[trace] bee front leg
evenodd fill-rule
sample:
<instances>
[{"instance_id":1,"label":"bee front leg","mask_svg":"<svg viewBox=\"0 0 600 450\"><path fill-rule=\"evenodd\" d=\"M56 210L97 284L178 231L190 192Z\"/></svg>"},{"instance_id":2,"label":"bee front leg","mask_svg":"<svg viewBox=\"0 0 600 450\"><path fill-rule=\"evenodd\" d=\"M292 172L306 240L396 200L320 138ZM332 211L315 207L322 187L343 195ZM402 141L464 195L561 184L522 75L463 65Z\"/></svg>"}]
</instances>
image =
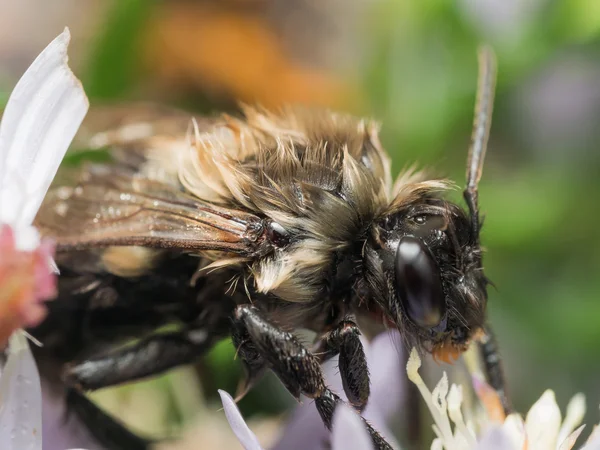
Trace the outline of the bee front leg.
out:
<instances>
[{"instance_id":1,"label":"bee front leg","mask_svg":"<svg viewBox=\"0 0 600 450\"><path fill-rule=\"evenodd\" d=\"M344 320L338 324L334 330L323 336L314 353L322 353L321 359L326 360L338 354L339 354L339 369L344 389L350 403L361 412L364 408L368 400L370 392L370 385L368 368L363 346L360 340L360 330L354 322L349 320Z\"/></svg>"},{"instance_id":2,"label":"bee front leg","mask_svg":"<svg viewBox=\"0 0 600 450\"><path fill-rule=\"evenodd\" d=\"M237 349L243 360L248 354L252 359L245 362L250 366L260 361L262 368L270 368L279 378L292 395L297 398L302 394L315 400L316 407L326 427L331 430L333 416L336 406L343 401L326 386L322 372L319 359L303 346L294 335L278 328L267 320L256 307L248 305L241 305L236 308L234 318L234 332L240 336L245 335L248 340ZM377 449L392 450L391 446L365 421L366 426Z\"/></svg>"},{"instance_id":3,"label":"bee front leg","mask_svg":"<svg viewBox=\"0 0 600 450\"><path fill-rule=\"evenodd\" d=\"M484 335L476 341L486 380L496 392L500 398L506 414L512 413L512 406L507 391L507 385L497 342L494 334L489 324L485 326Z\"/></svg>"}]
</instances>

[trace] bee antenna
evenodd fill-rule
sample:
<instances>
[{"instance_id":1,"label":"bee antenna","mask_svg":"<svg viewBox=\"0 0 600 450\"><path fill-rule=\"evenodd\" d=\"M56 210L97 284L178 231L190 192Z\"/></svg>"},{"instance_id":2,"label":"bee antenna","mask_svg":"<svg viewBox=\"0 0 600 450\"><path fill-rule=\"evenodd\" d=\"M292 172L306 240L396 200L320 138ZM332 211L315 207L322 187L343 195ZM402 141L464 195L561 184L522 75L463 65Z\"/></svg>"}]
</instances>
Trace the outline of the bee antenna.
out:
<instances>
[{"instance_id":1,"label":"bee antenna","mask_svg":"<svg viewBox=\"0 0 600 450\"><path fill-rule=\"evenodd\" d=\"M475 107L475 113L470 147L468 156L466 178L466 186L463 195L469 209L471 220L471 228L473 236L477 244L479 243L480 221L478 203L478 186L482 173L492 119L492 114L497 71L496 58L492 49L488 45L479 47L479 70L477 96Z\"/></svg>"}]
</instances>

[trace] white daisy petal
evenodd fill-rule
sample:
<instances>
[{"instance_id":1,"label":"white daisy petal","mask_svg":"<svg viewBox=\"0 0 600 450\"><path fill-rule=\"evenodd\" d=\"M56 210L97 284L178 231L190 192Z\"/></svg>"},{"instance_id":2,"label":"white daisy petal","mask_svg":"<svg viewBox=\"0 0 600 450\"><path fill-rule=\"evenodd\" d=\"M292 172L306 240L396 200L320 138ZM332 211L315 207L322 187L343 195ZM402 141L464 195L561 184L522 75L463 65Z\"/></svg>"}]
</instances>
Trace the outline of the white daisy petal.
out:
<instances>
[{"instance_id":1,"label":"white daisy petal","mask_svg":"<svg viewBox=\"0 0 600 450\"><path fill-rule=\"evenodd\" d=\"M437 438L435 438L432 443L430 449L431 450L443 450L443 443L441 439Z\"/></svg>"},{"instance_id":2,"label":"white daisy petal","mask_svg":"<svg viewBox=\"0 0 600 450\"><path fill-rule=\"evenodd\" d=\"M596 425L593 429L585 444L581 449L582 450L600 450L600 426Z\"/></svg>"},{"instance_id":3,"label":"white daisy petal","mask_svg":"<svg viewBox=\"0 0 600 450\"><path fill-rule=\"evenodd\" d=\"M563 440L558 449L559 450L571 450L575 444L578 438L582 432L585 427L585 425L581 425L581 426L571 433L567 438Z\"/></svg>"},{"instance_id":4,"label":"white daisy petal","mask_svg":"<svg viewBox=\"0 0 600 450\"><path fill-rule=\"evenodd\" d=\"M406 369L409 380L415 384L419 390L425 402L431 413L435 423L432 427L438 438L442 439L446 448L452 448L453 438L450 422L446 413L444 404L444 412L440 413L440 406L435 397L428 389L418 371L421 365L421 361L417 351L414 347L410 354L407 364ZM443 378L436 387L437 391L436 394L439 395L443 388ZM446 393L447 391L447 377L446 379Z\"/></svg>"},{"instance_id":5,"label":"white daisy petal","mask_svg":"<svg viewBox=\"0 0 600 450\"><path fill-rule=\"evenodd\" d=\"M437 406L441 414L446 414L447 408L446 398L448 393L449 386L447 374L444 370L442 377L438 383L433 390L431 395L435 405Z\"/></svg>"},{"instance_id":6,"label":"white daisy petal","mask_svg":"<svg viewBox=\"0 0 600 450\"><path fill-rule=\"evenodd\" d=\"M82 87L67 65L67 49L70 38L69 30L65 29L35 60L17 84L8 101L0 125L0 224L5 223L11 225L15 234L17 249L32 250L39 244L39 235L31 224L70 143L88 110L88 102ZM41 450L41 389L39 375L26 338L22 331L18 331L10 338L7 352L8 357L0 379L0 440L3 450Z\"/></svg>"},{"instance_id":7,"label":"white daisy petal","mask_svg":"<svg viewBox=\"0 0 600 450\"><path fill-rule=\"evenodd\" d=\"M41 387L38 372L25 335L18 330L10 338L7 362L4 367L0 379L0 440L3 450L41 450L42 446L41 407Z\"/></svg>"},{"instance_id":8,"label":"white daisy petal","mask_svg":"<svg viewBox=\"0 0 600 450\"><path fill-rule=\"evenodd\" d=\"M514 448L520 449L524 448L525 438L525 425L521 416L516 413L514 413L507 416L504 422L501 427L505 434L510 440Z\"/></svg>"},{"instance_id":9,"label":"white daisy petal","mask_svg":"<svg viewBox=\"0 0 600 450\"><path fill-rule=\"evenodd\" d=\"M460 447L459 440L462 444L461 448L470 448L474 446L476 442L476 436L466 425L462 416L461 407L463 399L462 392L462 386L457 386L456 384L452 384L447 399L448 415L455 425L455 439Z\"/></svg>"},{"instance_id":10,"label":"white daisy petal","mask_svg":"<svg viewBox=\"0 0 600 450\"><path fill-rule=\"evenodd\" d=\"M27 248L36 245L35 236L19 237L20 229L31 224L65 154L88 109L89 105L81 84L72 73L67 64L67 49L70 39L70 32L66 28L35 60L17 84L8 101L0 126L0 223L10 223L17 233L18 245Z\"/></svg>"},{"instance_id":11,"label":"white daisy petal","mask_svg":"<svg viewBox=\"0 0 600 450\"><path fill-rule=\"evenodd\" d=\"M583 394L579 393L572 398L567 406L565 418L558 434L557 444L562 448L562 444L573 431L577 427L581 424L586 413L585 398Z\"/></svg>"},{"instance_id":12,"label":"white daisy petal","mask_svg":"<svg viewBox=\"0 0 600 450\"><path fill-rule=\"evenodd\" d=\"M529 446L528 450L545 450L555 448L561 421L561 415L560 410L556 402L555 395L552 390L546 390L537 402L532 406L527 415L525 425L527 438Z\"/></svg>"}]
</instances>

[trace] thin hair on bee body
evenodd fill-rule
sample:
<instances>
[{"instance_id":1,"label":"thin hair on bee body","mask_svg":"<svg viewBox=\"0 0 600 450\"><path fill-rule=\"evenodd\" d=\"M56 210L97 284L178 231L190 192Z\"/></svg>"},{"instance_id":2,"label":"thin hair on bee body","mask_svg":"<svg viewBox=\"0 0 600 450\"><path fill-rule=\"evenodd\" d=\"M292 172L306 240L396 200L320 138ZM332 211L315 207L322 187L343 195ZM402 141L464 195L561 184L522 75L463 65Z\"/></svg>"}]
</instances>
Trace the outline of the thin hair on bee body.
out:
<instances>
[{"instance_id":1,"label":"thin hair on bee body","mask_svg":"<svg viewBox=\"0 0 600 450\"><path fill-rule=\"evenodd\" d=\"M285 253L275 252L249 266L258 292L271 292L288 301L308 301L316 295L320 287L322 271L328 266L332 254L348 246L388 206L391 193L389 161L377 138L378 125L341 114L290 107L275 112L244 107L244 120L225 116L210 132L202 133L194 126L194 144L183 156L179 170L180 181L189 192L202 200L231 207L242 208L269 218L281 226L295 237L288 245ZM218 267L226 267L229 262L220 262ZM238 260L230 260L233 266Z\"/></svg>"}]
</instances>

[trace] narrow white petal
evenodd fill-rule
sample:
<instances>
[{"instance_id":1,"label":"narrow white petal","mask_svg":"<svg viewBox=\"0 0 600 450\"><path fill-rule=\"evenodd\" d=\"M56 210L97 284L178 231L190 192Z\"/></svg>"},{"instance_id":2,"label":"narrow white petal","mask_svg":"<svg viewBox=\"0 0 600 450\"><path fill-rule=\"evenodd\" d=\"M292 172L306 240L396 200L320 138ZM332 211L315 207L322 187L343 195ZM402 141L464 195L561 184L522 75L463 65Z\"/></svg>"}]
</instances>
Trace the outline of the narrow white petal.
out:
<instances>
[{"instance_id":1,"label":"narrow white petal","mask_svg":"<svg viewBox=\"0 0 600 450\"><path fill-rule=\"evenodd\" d=\"M525 425L527 438L530 450L545 450L555 448L561 421L561 415L560 410L556 402L555 396L553 390L547 390L531 408L526 417Z\"/></svg>"},{"instance_id":2,"label":"narrow white petal","mask_svg":"<svg viewBox=\"0 0 600 450\"><path fill-rule=\"evenodd\" d=\"M447 412L447 405L446 398L448 394L449 386L447 374L444 370L442 377L433 390L431 395L434 403L436 407L437 407L441 414L445 415Z\"/></svg>"},{"instance_id":3,"label":"narrow white petal","mask_svg":"<svg viewBox=\"0 0 600 450\"><path fill-rule=\"evenodd\" d=\"M562 444L573 431L577 427L582 423L586 411L585 396L581 393L574 396L567 405L566 415L558 435L557 444L562 447Z\"/></svg>"},{"instance_id":4,"label":"narrow white petal","mask_svg":"<svg viewBox=\"0 0 600 450\"><path fill-rule=\"evenodd\" d=\"M435 438L432 442L430 449L431 450L443 450L443 441L439 438Z\"/></svg>"},{"instance_id":5,"label":"narrow white petal","mask_svg":"<svg viewBox=\"0 0 600 450\"><path fill-rule=\"evenodd\" d=\"M8 101L0 126L0 222L9 223L17 230L23 226L31 224L69 145L87 112L89 105L81 84L73 74L67 64L67 49L70 39L69 30L65 29L35 60L17 84Z\"/></svg>"},{"instance_id":6,"label":"narrow white petal","mask_svg":"<svg viewBox=\"0 0 600 450\"><path fill-rule=\"evenodd\" d=\"M559 450L571 450L585 427L585 425L581 425L580 427L575 430L568 436L563 440L558 449Z\"/></svg>"},{"instance_id":7,"label":"narrow white petal","mask_svg":"<svg viewBox=\"0 0 600 450\"><path fill-rule=\"evenodd\" d=\"M8 358L0 379L0 440L3 450L41 450L42 446L41 436L42 432L41 421L41 389L39 375L25 335L17 330L10 338L8 349Z\"/></svg>"},{"instance_id":8,"label":"narrow white petal","mask_svg":"<svg viewBox=\"0 0 600 450\"><path fill-rule=\"evenodd\" d=\"M581 449L582 450L600 450L600 426L596 425L592 431L585 444Z\"/></svg>"},{"instance_id":9,"label":"narrow white petal","mask_svg":"<svg viewBox=\"0 0 600 450\"><path fill-rule=\"evenodd\" d=\"M507 416L504 422L501 427L506 436L509 438L514 448L520 449L524 449L525 437L525 425L521 416L516 413L514 413Z\"/></svg>"},{"instance_id":10,"label":"narrow white petal","mask_svg":"<svg viewBox=\"0 0 600 450\"><path fill-rule=\"evenodd\" d=\"M462 390L462 386L457 386L456 384L452 384L447 399L448 415L455 425L454 435L456 441L461 440L465 445L462 446L465 448L470 448L474 446L476 442L476 437L466 425L463 418L461 408L463 399Z\"/></svg>"},{"instance_id":11,"label":"narrow white petal","mask_svg":"<svg viewBox=\"0 0 600 450\"><path fill-rule=\"evenodd\" d=\"M70 38L69 30L65 29L35 60L17 84L9 99L0 124L0 222L12 225L16 235L17 247L24 250L34 248L39 241L39 236L31 224L65 153L88 109L88 102L82 87L67 65L67 49ZM22 331L16 331L10 338L7 353L8 357L0 378L0 442L3 450L41 450L41 415L42 407L40 379L26 338Z\"/></svg>"},{"instance_id":12,"label":"narrow white petal","mask_svg":"<svg viewBox=\"0 0 600 450\"><path fill-rule=\"evenodd\" d=\"M231 428L245 450L263 450L255 435L247 425L240 412L233 398L226 392L222 390L218 391L222 401L225 414Z\"/></svg>"},{"instance_id":13,"label":"narrow white petal","mask_svg":"<svg viewBox=\"0 0 600 450\"><path fill-rule=\"evenodd\" d=\"M442 439L446 449L454 449L453 444L453 435L449 419L445 410L445 404L443 413L440 412L440 405L435 403L436 399L429 391L418 371L421 365L421 361L417 351L414 347L411 351L407 364L406 369L409 380L414 383L417 387L432 415L434 422L433 428L438 438ZM438 395L443 386L439 385L443 382L443 378L436 387ZM447 378L446 380L446 392L447 390Z\"/></svg>"},{"instance_id":14,"label":"narrow white petal","mask_svg":"<svg viewBox=\"0 0 600 450\"><path fill-rule=\"evenodd\" d=\"M373 450L374 448L369 434L365 425L359 417L348 405L341 403L335 409L332 426L331 446L332 450Z\"/></svg>"}]
</instances>

